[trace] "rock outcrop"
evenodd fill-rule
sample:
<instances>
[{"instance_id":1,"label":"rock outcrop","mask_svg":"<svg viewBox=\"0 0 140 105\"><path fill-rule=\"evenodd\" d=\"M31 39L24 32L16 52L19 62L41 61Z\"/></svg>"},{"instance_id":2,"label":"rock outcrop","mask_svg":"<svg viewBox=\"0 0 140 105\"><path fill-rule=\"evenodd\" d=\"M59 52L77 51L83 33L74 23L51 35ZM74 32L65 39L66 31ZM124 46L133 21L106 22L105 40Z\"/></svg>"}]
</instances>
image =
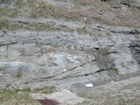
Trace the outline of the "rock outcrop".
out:
<instances>
[{"instance_id":1,"label":"rock outcrop","mask_svg":"<svg viewBox=\"0 0 140 105\"><path fill-rule=\"evenodd\" d=\"M0 65L0 72L1 80L6 84L4 85L11 84L11 86L22 86L34 84L33 87L41 86L46 84L49 85L55 85L59 86L64 85L66 86L70 84L77 83L92 81L95 81L102 78L107 79L111 79L111 77L117 76L120 74L138 73L139 69L139 61L140 63L139 56L140 58L139 51L139 43L136 39L135 32L139 37L139 30L135 31L135 30L129 28L117 27L112 28L107 26L101 28L97 25L97 33L101 35L97 36L93 35L81 35L74 33L63 33L48 32L50 33L38 32L13 32L15 33L9 32L8 34L0 38L0 56L1 60ZM104 35L107 31L111 35Z\"/></svg>"},{"instance_id":2,"label":"rock outcrop","mask_svg":"<svg viewBox=\"0 0 140 105\"><path fill-rule=\"evenodd\" d=\"M45 19L43 20L18 18L12 19L10 17L10 21L11 21L20 27L15 29L6 31L4 30L5 26L1 27L0 38L0 88L6 88L4 87L15 88L23 88L27 87L36 88L50 85L48 86L54 85L60 87L67 87L73 84L79 83L94 82L102 80L112 81L110 80L112 79L120 80L124 76L137 74L140 70L140 29L138 28L127 27L119 26L112 26L101 24L93 23L95 24L86 24L79 21L68 21L52 19ZM32 29L31 25L37 22L39 24L38 27ZM40 24L43 28L43 24L45 27L45 29L39 28Z\"/></svg>"}]
</instances>

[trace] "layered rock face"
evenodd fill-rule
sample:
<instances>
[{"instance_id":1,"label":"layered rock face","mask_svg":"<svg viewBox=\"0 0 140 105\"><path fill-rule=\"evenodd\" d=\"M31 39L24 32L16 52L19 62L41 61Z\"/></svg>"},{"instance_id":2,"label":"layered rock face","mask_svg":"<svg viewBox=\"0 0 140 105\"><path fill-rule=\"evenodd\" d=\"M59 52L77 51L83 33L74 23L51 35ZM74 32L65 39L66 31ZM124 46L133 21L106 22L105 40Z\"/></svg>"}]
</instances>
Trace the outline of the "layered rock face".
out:
<instances>
[{"instance_id":1,"label":"layered rock face","mask_svg":"<svg viewBox=\"0 0 140 105\"><path fill-rule=\"evenodd\" d=\"M131 42L129 47L131 50L133 58L137 61L138 61L139 65L140 63L140 41L138 40Z\"/></svg>"},{"instance_id":2,"label":"layered rock face","mask_svg":"<svg viewBox=\"0 0 140 105\"><path fill-rule=\"evenodd\" d=\"M22 24L22 28L12 31L10 30L5 32L3 29L0 34L0 87L3 88L8 87L13 88L17 87L22 88L28 87L35 88L54 85L60 87L68 87L75 84L79 83L83 84L86 83L93 82L93 85L97 83L97 81L102 81L107 82L112 80L118 80L139 74L140 70L140 28L132 28L120 26L112 26L101 24L87 24L80 22L70 21L66 21L51 19L42 20L41 22L37 20L38 23L40 24L44 23L54 27L61 27L63 30L46 31L42 31L31 29L24 28L28 25L33 24L33 21L26 19L11 19L12 22L18 22L19 26ZM71 30L65 25L72 27L72 32L67 30ZM77 28L82 29L81 32L77 32Z\"/></svg>"},{"instance_id":3,"label":"layered rock face","mask_svg":"<svg viewBox=\"0 0 140 105\"><path fill-rule=\"evenodd\" d=\"M1 57L0 66L0 70L1 82L6 85L11 83L11 86L21 86L30 85L34 87L49 85L65 86L76 83L81 83L100 80L101 79L111 80L111 78L117 77L121 74L123 75L136 73L140 71L139 66L140 59L139 61L140 56L139 51L140 50L139 41L137 41L136 36L132 32L136 31L133 29L125 28L121 27L115 28L105 26L101 28L97 25L96 30L99 36L91 35L80 35L76 33L59 33L51 32L47 33L41 32L36 33L34 32L17 32L13 33L11 32L4 36L0 40L0 59ZM140 31L138 30L137 36L139 36ZM111 34L104 34L108 32Z\"/></svg>"}]
</instances>

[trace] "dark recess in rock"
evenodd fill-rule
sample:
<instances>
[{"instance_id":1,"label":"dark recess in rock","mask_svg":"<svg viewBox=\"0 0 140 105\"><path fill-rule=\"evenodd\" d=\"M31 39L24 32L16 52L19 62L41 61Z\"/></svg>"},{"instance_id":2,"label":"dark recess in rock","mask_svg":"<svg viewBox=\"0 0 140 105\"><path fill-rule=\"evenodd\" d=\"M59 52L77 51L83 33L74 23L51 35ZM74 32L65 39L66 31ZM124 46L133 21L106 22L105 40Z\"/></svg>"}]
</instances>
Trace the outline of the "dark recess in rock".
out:
<instances>
[{"instance_id":1,"label":"dark recess in rock","mask_svg":"<svg viewBox=\"0 0 140 105\"><path fill-rule=\"evenodd\" d=\"M108 0L100 0L103 2L110 1Z\"/></svg>"},{"instance_id":2,"label":"dark recess in rock","mask_svg":"<svg viewBox=\"0 0 140 105\"><path fill-rule=\"evenodd\" d=\"M109 49L109 47L105 48L102 48L96 51L96 60L94 61L96 61L98 66L100 70L98 71L95 72L99 72L109 70L115 66L114 62L113 64L114 59L109 56L108 54L110 54Z\"/></svg>"},{"instance_id":3,"label":"dark recess in rock","mask_svg":"<svg viewBox=\"0 0 140 105\"><path fill-rule=\"evenodd\" d=\"M133 59L134 58L137 62L138 60L139 65L140 63L140 41L134 41L130 43L129 47L131 51Z\"/></svg>"}]
</instances>

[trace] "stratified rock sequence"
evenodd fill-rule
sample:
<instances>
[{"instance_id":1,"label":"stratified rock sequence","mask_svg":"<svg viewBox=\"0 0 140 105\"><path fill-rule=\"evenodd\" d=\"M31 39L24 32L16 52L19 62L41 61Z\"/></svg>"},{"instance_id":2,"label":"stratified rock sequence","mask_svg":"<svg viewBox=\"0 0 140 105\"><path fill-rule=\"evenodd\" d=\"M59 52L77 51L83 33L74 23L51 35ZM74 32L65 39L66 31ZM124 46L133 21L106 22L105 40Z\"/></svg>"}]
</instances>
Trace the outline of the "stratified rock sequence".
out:
<instances>
[{"instance_id":1,"label":"stratified rock sequence","mask_svg":"<svg viewBox=\"0 0 140 105\"><path fill-rule=\"evenodd\" d=\"M36 0L18 0L12 1L4 0L0 0L0 88L6 88L4 87L15 88L23 88L27 87L36 88L47 86L66 87L70 87L71 85L87 83L93 83L93 86L105 83L112 81L116 81L128 78L131 76L136 76L140 74L140 13L139 0L132 1L122 0L115 0L104 1L96 0L97 4L95 5L92 0L53 0L44 0L40 1Z\"/></svg>"}]
</instances>

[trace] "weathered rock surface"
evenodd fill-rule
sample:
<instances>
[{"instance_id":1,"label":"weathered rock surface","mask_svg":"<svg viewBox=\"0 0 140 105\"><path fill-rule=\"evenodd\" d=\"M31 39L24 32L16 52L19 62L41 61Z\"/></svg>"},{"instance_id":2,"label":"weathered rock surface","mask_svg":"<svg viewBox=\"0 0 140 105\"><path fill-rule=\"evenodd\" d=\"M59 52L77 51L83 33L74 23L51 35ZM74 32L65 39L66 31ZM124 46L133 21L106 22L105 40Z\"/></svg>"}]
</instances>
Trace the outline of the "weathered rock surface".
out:
<instances>
[{"instance_id":1,"label":"weathered rock surface","mask_svg":"<svg viewBox=\"0 0 140 105\"><path fill-rule=\"evenodd\" d=\"M1 57L0 67L1 81L5 83L5 85L10 84L13 86L30 86L33 88L48 85L66 86L75 83L82 83L90 81L95 81L101 78L110 78L115 75L124 74L135 73L139 71L139 64L140 60L139 59L140 55L139 52L140 48L139 43L132 32L133 29L127 28L116 27L112 28L108 27L100 28L100 26L96 27L99 31L96 32L101 36L89 35L80 35L76 33L68 33L58 32L60 33L51 32L47 33L43 32L38 33L34 32L13 32L15 33L10 32L5 36L0 39L0 59ZM111 35L104 35L105 32L109 32ZM139 35L138 31L140 30L136 29L138 30L136 34ZM7 78L12 78L14 78L10 80ZM26 81L29 84L25 84ZM1 87L5 87L2 84Z\"/></svg>"},{"instance_id":2,"label":"weathered rock surface","mask_svg":"<svg viewBox=\"0 0 140 105\"><path fill-rule=\"evenodd\" d=\"M40 24L48 24L54 27L61 27L62 30L49 31L49 30L42 31L31 29L22 28L12 31L10 30L4 33L1 29L0 34L0 88L4 88L6 87L13 88L17 87L21 88L28 87L34 88L46 86L50 85L54 85L60 87L68 87L73 84L80 83L91 82L95 82L101 80L110 80L115 77L119 80L122 75L135 74L140 71L140 28L135 28L119 26L111 26L100 24L86 24L80 21L68 21L53 19L43 19L41 20L27 19L23 18L11 19L11 21L17 23L21 24L25 27L36 22ZM63 27L72 27L73 31L68 31ZM77 28L83 28L81 33L76 32ZM53 3L51 0L49 2Z\"/></svg>"}]
</instances>

